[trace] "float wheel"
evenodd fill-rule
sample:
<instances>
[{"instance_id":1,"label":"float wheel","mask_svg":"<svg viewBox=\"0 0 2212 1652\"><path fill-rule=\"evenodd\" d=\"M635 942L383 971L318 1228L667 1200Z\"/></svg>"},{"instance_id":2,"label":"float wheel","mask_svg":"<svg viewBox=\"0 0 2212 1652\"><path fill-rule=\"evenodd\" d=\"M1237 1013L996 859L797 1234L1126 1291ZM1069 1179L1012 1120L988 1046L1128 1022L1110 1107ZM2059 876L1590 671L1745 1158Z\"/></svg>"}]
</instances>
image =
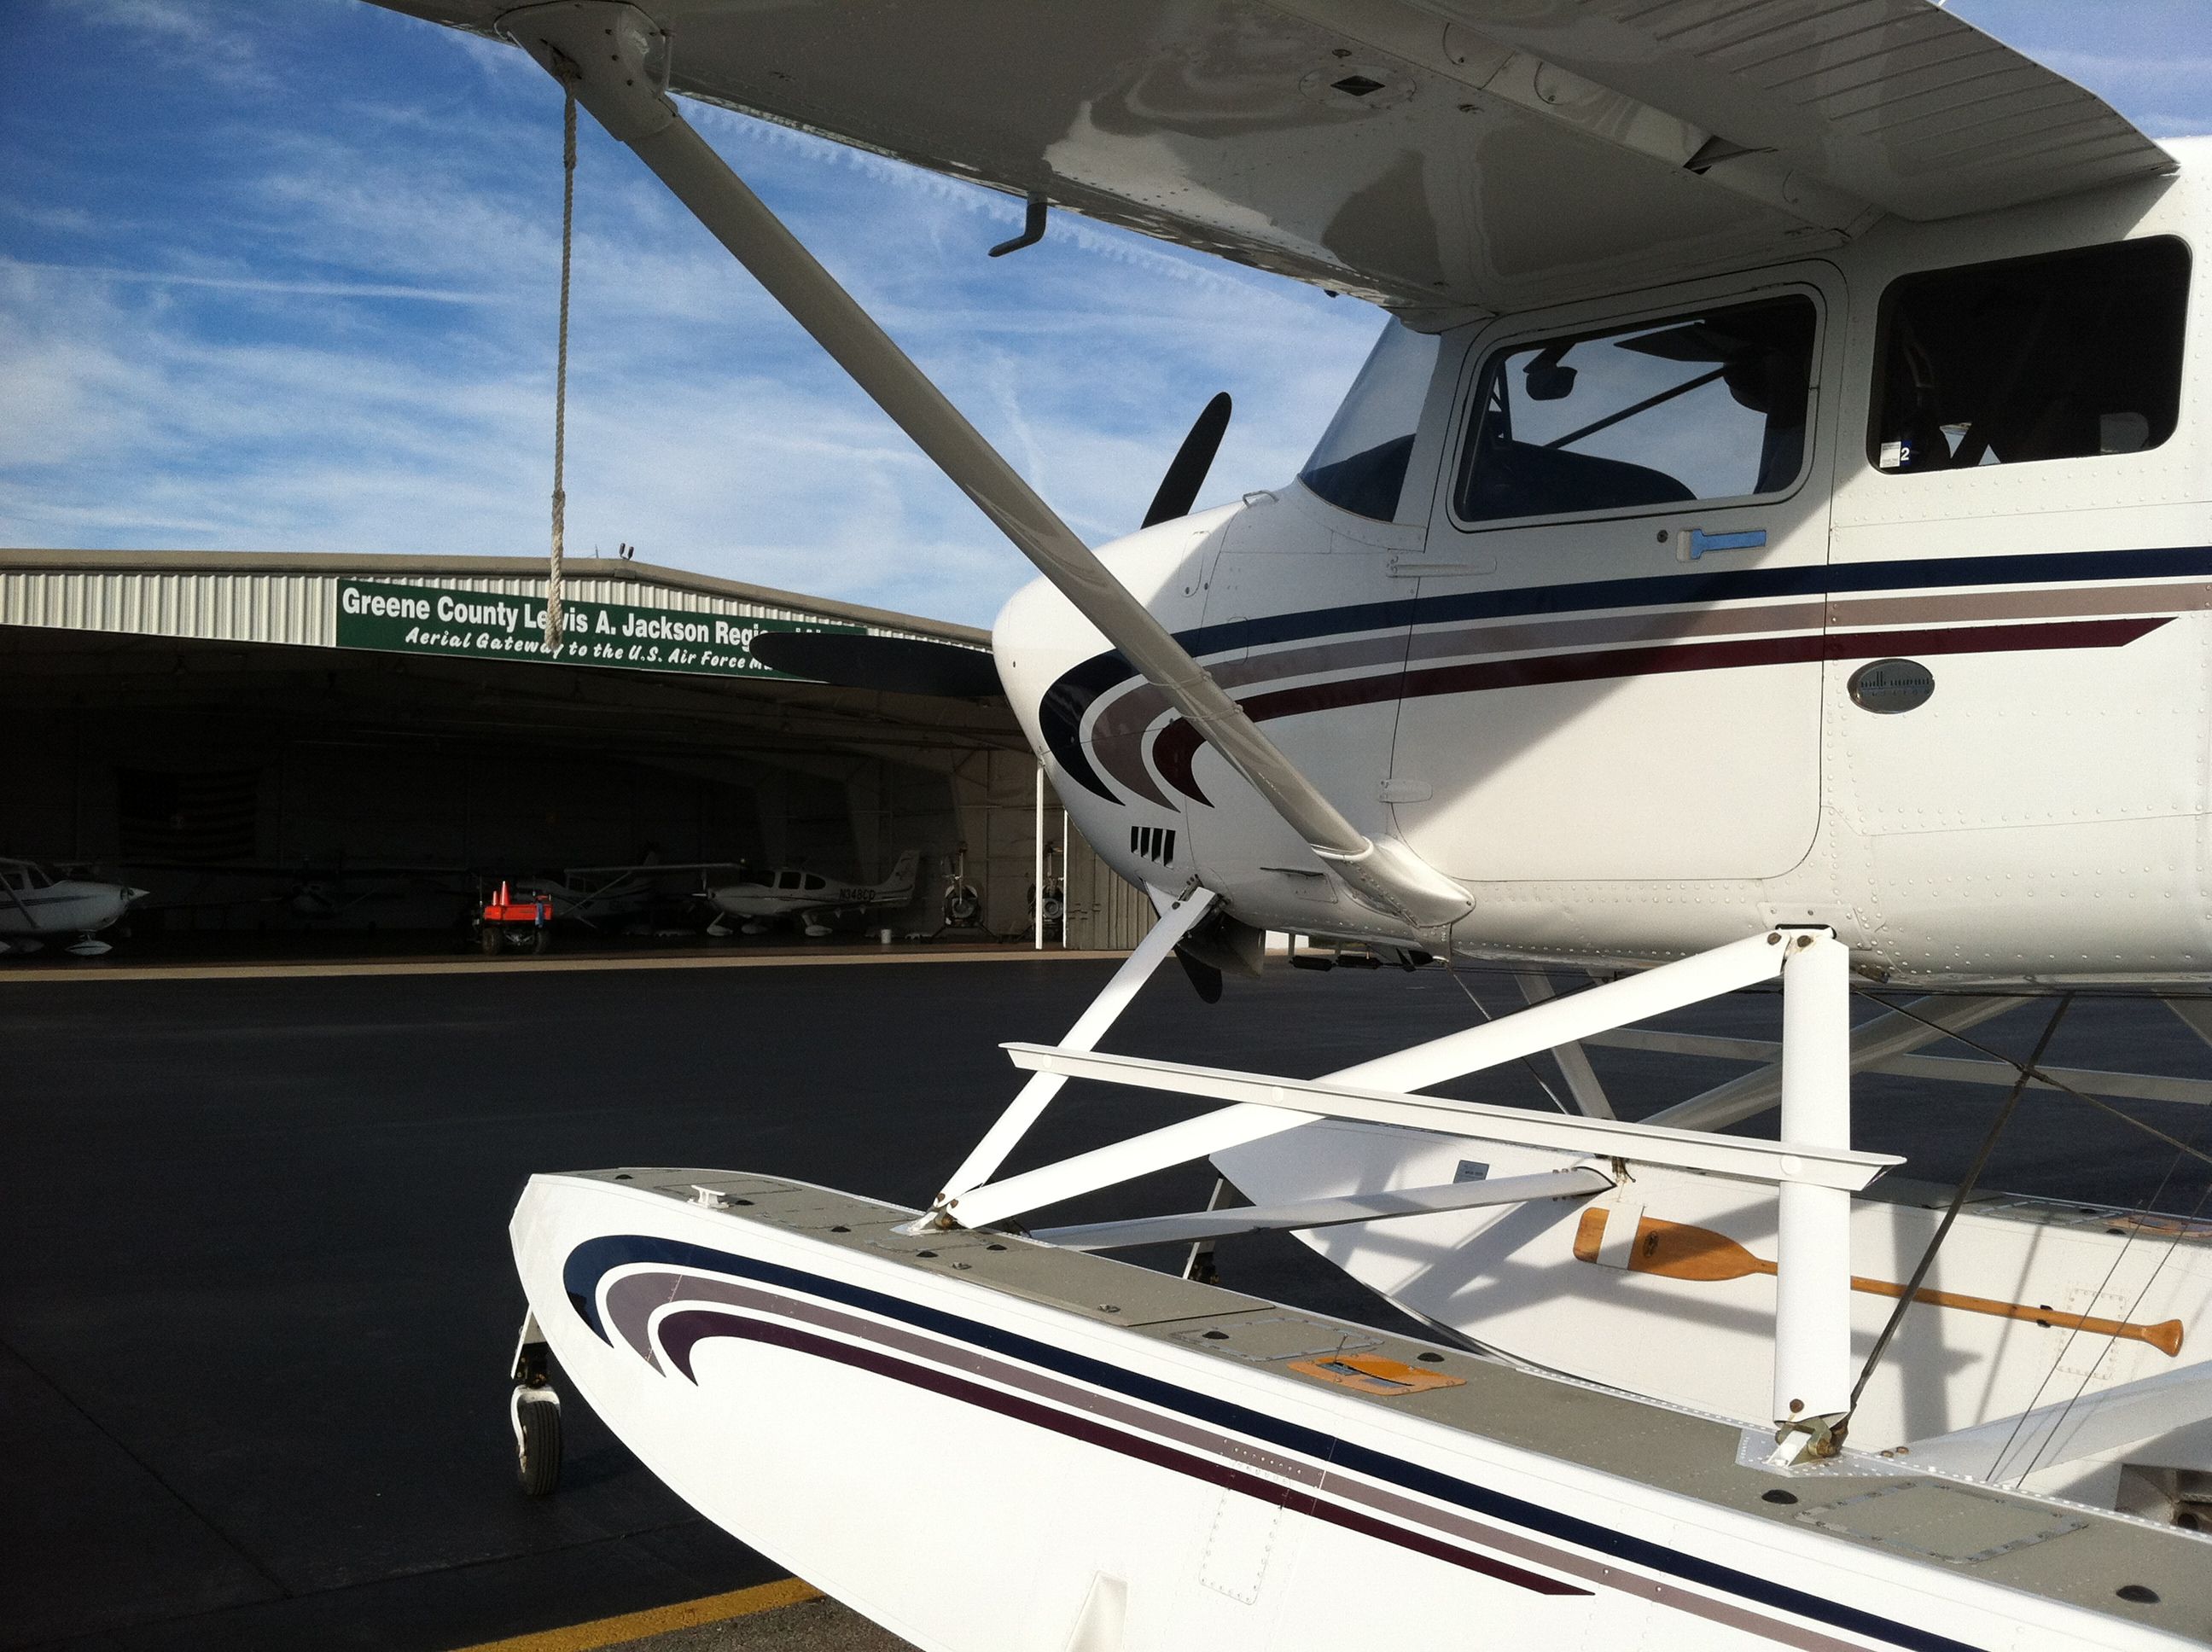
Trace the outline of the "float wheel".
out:
<instances>
[{"instance_id":1,"label":"float wheel","mask_svg":"<svg viewBox=\"0 0 2212 1652\"><path fill-rule=\"evenodd\" d=\"M511 1404L518 1480L523 1493L534 1497L549 1495L558 1487L562 1455L561 1407L557 1395L550 1388L518 1386L514 1389Z\"/></svg>"}]
</instances>

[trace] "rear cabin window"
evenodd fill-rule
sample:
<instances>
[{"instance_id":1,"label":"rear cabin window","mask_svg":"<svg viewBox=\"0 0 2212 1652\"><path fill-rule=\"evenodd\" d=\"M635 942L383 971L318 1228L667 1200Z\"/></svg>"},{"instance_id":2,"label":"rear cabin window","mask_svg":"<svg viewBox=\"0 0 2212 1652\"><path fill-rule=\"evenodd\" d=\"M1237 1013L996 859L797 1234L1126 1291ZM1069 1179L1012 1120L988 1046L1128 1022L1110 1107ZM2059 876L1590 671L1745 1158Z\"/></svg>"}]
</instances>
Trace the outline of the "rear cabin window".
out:
<instances>
[{"instance_id":1,"label":"rear cabin window","mask_svg":"<svg viewBox=\"0 0 2212 1652\"><path fill-rule=\"evenodd\" d=\"M1455 515L1467 524L1778 494L1794 486L1804 467L1818 313L1808 296L1794 295L1712 309L1629 328L1571 335L1505 349L1487 361L1455 488Z\"/></svg>"},{"instance_id":2,"label":"rear cabin window","mask_svg":"<svg viewBox=\"0 0 2212 1652\"><path fill-rule=\"evenodd\" d=\"M1385 522L1396 519L1413 446L1440 348L1437 337L1416 332L1395 319L1389 323L1297 480L1331 505L1361 516Z\"/></svg>"},{"instance_id":3,"label":"rear cabin window","mask_svg":"<svg viewBox=\"0 0 2212 1652\"><path fill-rule=\"evenodd\" d=\"M2178 418L2190 254L2179 240L2162 238L1908 276L1892 283L1881 301L1869 458L1878 470L1894 475L2145 451L2169 439Z\"/></svg>"}]
</instances>

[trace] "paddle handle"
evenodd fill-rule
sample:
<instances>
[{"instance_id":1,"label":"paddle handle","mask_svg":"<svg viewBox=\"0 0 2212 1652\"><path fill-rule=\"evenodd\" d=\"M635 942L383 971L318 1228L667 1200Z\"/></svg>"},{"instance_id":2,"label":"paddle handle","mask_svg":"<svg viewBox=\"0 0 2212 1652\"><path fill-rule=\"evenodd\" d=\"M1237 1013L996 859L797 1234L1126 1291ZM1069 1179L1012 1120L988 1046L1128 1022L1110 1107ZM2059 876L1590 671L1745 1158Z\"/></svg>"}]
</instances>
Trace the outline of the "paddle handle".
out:
<instances>
[{"instance_id":1,"label":"paddle handle","mask_svg":"<svg viewBox=\"0 0 2212 1652\"><path fill-rule=\"evenodd\" d=\"M1627 1270L1694 1282L1712 1283L1753 1274L1776 1275L1777 1265L1711 1230L1640 1217L1634 1242L1628 1248ZM1913 1301L1940 1308L1978 1313L2148 1344L2172 1357L2179 1355L2185 1329L2179 1319L2145 1325L1923 1288L1913 1293ZM1579 1260L1598 1262L1609 1212L1601 1207L1585 1211L1579 1223L1573 1250ZM1895 1299L1906 1294L1903 1285L1854 1276L1852 1290ZM1674 1242L1674 1254L1666 1254L1668 1241Z\"/></svg>"},{"instance_id":2,"label":"paddle handle","mask_svg":"<svg viewBox=\"0 0 2212 1652\"><path fill-rule=\"evenodd\" d=\"M2171 1357L2179 1355L2185 1328L2179 1319L2146 1325L1923 1288L1913 1293L1913 1301L1933 1306L1973 1312L2149 1344ZM1853 1290L1895 1299L1905 1294L1901 1285L1856 1277L1851 1281Z\"/></svg>"}]
</instances>

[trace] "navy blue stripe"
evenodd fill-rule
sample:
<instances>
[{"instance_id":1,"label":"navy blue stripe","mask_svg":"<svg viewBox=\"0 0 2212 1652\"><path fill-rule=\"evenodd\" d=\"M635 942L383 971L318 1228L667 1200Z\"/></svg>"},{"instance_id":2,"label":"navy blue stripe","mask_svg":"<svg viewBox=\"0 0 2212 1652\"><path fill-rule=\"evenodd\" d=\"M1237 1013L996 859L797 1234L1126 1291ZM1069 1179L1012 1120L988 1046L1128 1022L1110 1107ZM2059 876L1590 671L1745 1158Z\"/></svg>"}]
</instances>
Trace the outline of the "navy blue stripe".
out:
<instances>
[{"instance_id":1,"label":"navy blue stripe","mask_svg":"<svg viewBox=\"0 0 2212 1652\"><path fill-rule=\"evenodd\" d=\"M1457 621L1803 596L2087 580L2108 581L2212 576L2212 546L2136 550L1905 559L1868 563L1705 570L1681 574L1569 583L1395 600L1240 621L1176 633L1177 641L1195 656L1321 636Z\"/></svg>"},{"instance_id":2,"label":"navy blue stripe","mask_svg":"<svg viewBox=\"0 0 2212 1652\"><path fill-rule=\"evenodd\" d=\"M1956 557L1917 557L1867 563L1703 570L1681 574L1577 582L1392 600L1242 620L1176 632L1176 640L1195 657L1316 638L1461 621L1819 595L2053 582L2140 580L2212 576L2212 546ZM1122 802L1100 779L1082 747L1079 730L1089 708L1099 696L1136 674L1118 650L1086 659L1059 678L1043 696L1039 719L1048 746L1068 778L1110 803Z\"/></svg>"},{"instance_id":3,"label":"navy blue stripe","mask_svg":"<svg viewBox=\"0 0 2212 1652\"><path fill-rule=\"evenodd\" d=\"M642 1235L597 1237L576 1247L563 1266L563 1286L580 1317L602 1340L610 1340L596 1310L596 1282L615 1266L645 1262L733 1274L798 1291L892 1319L1307 1455L1618 1559L1831 1626L1922 1652L1976 1652L1968 1644L1845 1606L1449 1476L1292 1423L988 1325L839 1280L690 1243Z\"/></svg>"},{"instance_id":4,"label":"navy blue stripe","mask_svg":"<svg viewBox=\"0 0 2212 1652\"><path fill-rule=\"evenodd\" d=\"M1123 803L1097 774L1081 741L1081 727L1088 708L1099 695L1134 674L1134 669L1117 649L1092 658L1074 667L1055 680L1042 696L1039 709L1040 727L1048 747L1065 775L1085 790L1120 807Z\"/></svg>"}]
</instances>

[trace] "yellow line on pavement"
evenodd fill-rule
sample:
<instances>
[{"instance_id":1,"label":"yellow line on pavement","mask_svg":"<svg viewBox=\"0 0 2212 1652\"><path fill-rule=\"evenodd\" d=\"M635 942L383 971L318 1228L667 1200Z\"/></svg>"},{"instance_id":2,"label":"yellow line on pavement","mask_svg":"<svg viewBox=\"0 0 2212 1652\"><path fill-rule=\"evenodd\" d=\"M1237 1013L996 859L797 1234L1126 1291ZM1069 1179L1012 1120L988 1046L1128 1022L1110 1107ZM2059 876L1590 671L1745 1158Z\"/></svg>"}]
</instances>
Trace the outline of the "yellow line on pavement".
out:
<instances>
[{"instance_id":1,"label":"yellow line on pavement","mask_svg":"<svg viewBox=\"0 0 2212 1652\"><path fill-rule=\"evenodd\" d=\"M461 1652L588 1652L631 1643L655 1635L721 1622L821 1598L820 1591L796 1578L787 1578L757 1586L667 1606L478 1644Z\"/></svg>"}]
</instances>

